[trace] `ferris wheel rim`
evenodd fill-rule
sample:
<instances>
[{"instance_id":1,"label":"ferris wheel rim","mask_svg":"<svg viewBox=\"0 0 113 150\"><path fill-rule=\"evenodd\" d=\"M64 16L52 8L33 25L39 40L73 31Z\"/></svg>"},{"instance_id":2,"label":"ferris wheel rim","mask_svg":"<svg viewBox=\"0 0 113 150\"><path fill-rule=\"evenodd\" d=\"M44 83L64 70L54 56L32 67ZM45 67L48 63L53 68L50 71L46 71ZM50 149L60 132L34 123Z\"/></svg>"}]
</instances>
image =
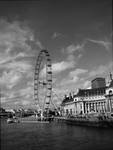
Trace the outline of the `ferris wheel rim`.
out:
<instances>
[{"instance_id":1,"label":"ferris wheel rim","mask_svg":"<svg viewBox=\"0 0 113 150\"><path fill-rule=\"evenodd\" d=\"M34 82L34 98L37 105L37 101L39 106L41 109L41 106L39 100L39 94L38 92L39 86L40 82L39 84L39 80L40 68L41 70L40 66L43 60L42 56L43 57L47 58L46 59L46 86L47 84L46 88L46 92L45 99L49 98L48 99L48 105L46 101L46 104L49 106L51 100L52 90L52 68L50 56L47 50L41 50L36 61L35 71Z\"/></svg>"}]
</instances>

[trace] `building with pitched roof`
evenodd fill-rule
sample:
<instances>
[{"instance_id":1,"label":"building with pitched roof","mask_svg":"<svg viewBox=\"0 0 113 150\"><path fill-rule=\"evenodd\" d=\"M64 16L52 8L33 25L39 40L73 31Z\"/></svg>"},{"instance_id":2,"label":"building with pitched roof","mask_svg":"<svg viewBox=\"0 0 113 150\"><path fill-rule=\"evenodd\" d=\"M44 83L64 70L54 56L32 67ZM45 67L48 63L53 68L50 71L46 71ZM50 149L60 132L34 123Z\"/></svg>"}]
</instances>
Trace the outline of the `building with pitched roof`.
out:
<instances>
[{"instance_id":1,"label":"building with pitched roof","mask_svg":"<svg viewBox=\"0 0 113 150\"><path fill-rule=\"evenodd\" d=\"M95 87L95 86L90 89L79 89L77 93L74 95L72 97L70 93L69 96L65 96L63 100L61 105L62 107L63 116L72 115L74 116L79 115L92 114L104 113L113 112L113 80L111 81L109 86L103 86L102 80L104 81L104 79L101 80L100 78L99 83L101 81L100 87L98 83L97 82L98 88ZM92 81L94 81L98 82L96 79Z\"/></svg>"}]
</instances>

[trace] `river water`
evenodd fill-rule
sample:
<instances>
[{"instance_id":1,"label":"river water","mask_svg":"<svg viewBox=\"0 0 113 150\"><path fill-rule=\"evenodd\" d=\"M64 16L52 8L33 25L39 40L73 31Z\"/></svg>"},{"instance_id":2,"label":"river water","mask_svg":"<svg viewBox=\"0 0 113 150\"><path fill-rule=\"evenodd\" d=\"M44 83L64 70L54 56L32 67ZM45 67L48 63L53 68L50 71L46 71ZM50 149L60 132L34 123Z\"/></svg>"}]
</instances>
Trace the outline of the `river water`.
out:
<instances>
[{"instance_id":1,"label":"river water","mask_svg":"<svg viewBox=\"0 0 113 150\"><path fill-rule=\"evenodd\" d=\"M79 126L69 125L58 123L22 123L8 124L4 121L1 121L1 150L94 150L92 149L99 150L113 150L113 129L103 129Z\"/></svg>"}]
</instances>

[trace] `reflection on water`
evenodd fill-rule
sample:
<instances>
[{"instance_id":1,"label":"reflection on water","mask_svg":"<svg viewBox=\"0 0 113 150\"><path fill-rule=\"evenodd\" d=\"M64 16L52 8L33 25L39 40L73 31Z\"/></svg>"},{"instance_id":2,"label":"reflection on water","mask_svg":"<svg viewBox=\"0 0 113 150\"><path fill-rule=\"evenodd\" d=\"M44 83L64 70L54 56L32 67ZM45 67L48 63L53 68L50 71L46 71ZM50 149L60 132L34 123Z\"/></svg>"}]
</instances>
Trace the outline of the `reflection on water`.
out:
<instances>
[{"instance_id":1,"label":"reflection on water","mask_svg":"<svg viewBox=\"0 0 113 150\"><path fill-rule=\"evenodd\" d=\"M2 136L1 142L1 146L2 150L70 150L86 150L90 149L103 150L108 150L113 149L113 129L104 129L85 127L74 126L63 124L52 123L48 124L29 123L9 124L5 124L7 123L2 121L1 124L1 138Z\"/></svg>"}]
</instances>

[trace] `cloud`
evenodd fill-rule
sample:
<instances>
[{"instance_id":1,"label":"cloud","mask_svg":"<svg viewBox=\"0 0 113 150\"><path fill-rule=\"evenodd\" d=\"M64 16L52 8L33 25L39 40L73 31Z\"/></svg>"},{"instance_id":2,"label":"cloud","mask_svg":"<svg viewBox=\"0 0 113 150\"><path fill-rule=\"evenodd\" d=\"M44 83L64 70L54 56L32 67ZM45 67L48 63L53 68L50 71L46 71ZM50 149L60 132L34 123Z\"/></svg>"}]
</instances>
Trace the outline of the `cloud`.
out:
<instances>
[{"instance_id":1,"label":"cloud","mask_svg":"<svg viewBox=\"0 0 113 150\"><path fill-rule=\"evenodd\" d=\"M69 94L69 92L76 91L76 89L80 88L84 89L91 88L91 80L97 77L97 75L100 77L105 77L106 79L110 77L107 76L109 76L109 72L112 72L113 75L112 67L113 68L112 62L109 63L105 65L101 65L97 67L96 66L90 70L80 68L76 68L76 69L71 71L66 75L64 79L60 80L57 84L57 88L61 90L59 90L59 95ZM109 82L109 79L108 80Z\"/></svg>"},{"instance_id":2,"label":"cloud","mask_svg":"<svg viewBox=\"0 0 113 150\"><path fill-rule=\"evenodd\" d=\"M88 71L89 70L77 68L76 70L70 72L69 75L71 77L77 76L81 74L87 73Z\"/></svg>"},{"instance_id":3,"label":"cloud","mask_svg":"<svg viewBox=\"0 0 113 150\"><path fill-rule=\"evenodd\" d=\"M28 101L32 98L33 100L33 90L30 90L34 88L26 89L27 91L24 90L23 92L20 90L26 87L28 82L33 82L33 63L32 58L35 56L36 50L32 48L34 48L34 45L38 47L42 46L40 41L35 39L33 31L26 25L21 22L13 21L14 22L9 22L6 20L2 19L1 21L0 19L0 84L2 89L2 93L4 93L4 96L1 98L3 98L4 106L7 105L14 106L14 103L22 103L22 100L28 100Z\"/></svg>"},{"instance_id":4,"label":"cloud","mask_svg":"<svg viewBox=\"0 0 113 150\"><path fill-rule=\"evenodd\" d=\"M83 50L85 43L81 44L82 45L78 44L76 45L72 44L67 47L66 47L65 51L69 54L72 54L77 51L79 52L83 51Z\"/></svg>"},{"instance_id":5,"label":"cloud","mask_svg":"<svg viewBox=\"0 0 113 150\"><path fill-rule=\"evenodd\" d=\"M33 32L29 27L21 22L17 21L12 22L8 22L8 21L3 19L1 20L0 21L0 64L7 63L10 61L14 60L18 58L21 58L30 57L34 55L35 56L34 50L32 49L33 45L38 46L38 48L42 48L43 47L41 43L38 39L36 41Z\"/></svg>"},{"instance_id":6,"label":"cloud","mask_svg":"<svg viewBox=\"0 0 113 150\"><path fill-rule=\"evenodd\" d=\"M10 63L15 61L15 63L17 59L24 59L24 58L32 56L32 53L31 55L23 52L20 52L15 55L14 56L9 54L4 53L0 53L0 65L3 66L5 64Z\"/></svg>"},{"instance_id":7,"label":"cloud","mask_svg":"<svg viewBox=\"0 0 113 150\"><path fill-rule=\"evenodd\" d=\"M82 52L85 45L85 41L83 44L79 45L80 44L76 45L72 44L68 46L67 47L62 49L61 51L64 53L65 51L66 57L64 60L64 61L53 63L52 66L53 73L59 73L65 71L65 70L75 68L78 60L79 59L82 57L82 53L79 53L79 55L77 55L77 58L74 54L74 52L79 51L77 52Z\"/></svg>"},{"instance_id":8,"label":"cloud","mask_svg":"<svg viewBox=\"0 0 113 150\"><path fill-rule=\"evenodd\" d=\"M0 67L1 72L0 83L6 87L7 88L11 88L9 89L14 88L12 87L19 85L17 84L23 83L32 77L32 71L33 73L32 69L33 71L32 66L32 64L28 63L30 62L24 61L12 61L12 62L4 64L1 66ZM20 85L22 86L24 84ZM2 71L3 69L3 73Z\"/></svg>"},{"instance_id":9,"label":"cloud","mask_svg":"<svg viewBox=\"0 0 113 150\"><path fill-rule=\"evenodd\" d=\"M33 90L33 86L31 86L27 87L29 86L25 87L22 89L18 88L18 90L14 90L14 89L9 91L8 90L6 95L6 92L3 98L2 96L2 101L1 103L5 105L3 106L9 106L13 108L16 107L20 107L20 105L23 106L31 106L32 103L34 106L35 101L34 103L33 92L34 94Z\"/></svg>"},{"instance_id":10,"label":"cloud","mask_svg":"<svg viewBox=\"0 0 113 150\"><path fill-rule=\"evenodd\" d=\"M32 66L29 62L25 61L13 61L9 63L7 64L9 65L6 64L1 67L5 67L3 68L10 70L8 69L18 71L21 73L25 73L31 71Z\"/></svg>"},{"instance_id":11,"label":"cloud","mask_svg":"<svg viewBox=\"0 0 113 150\"><path fill-rule=\"evenodd\" d=\"M54 75L55 75L62 72L66 70L68 70L75 67L76 66L76 62L72 59L71 60L69 59L70 60L65 60L60 62L56 62L52 64L52 71ZM44 66L44 67L41 71L41 76L44 77L46 73L46 66Z\"/></svg>"},{"instance_id":12,"label":"cloud","mask_svg":"<svg viewBox=\"0 0 113 150\"><path fill-rule=\"evenodd\" d=\"M82 77L79 77L87 73L89 71L87 70L78 68L68 73L67 77L64 78L66 79L63 79L60 83L61 86L65 86L72 85L73 88L73 84L75 87L75 83L78 84L78 82L82 81L83 80Z\"/></svg>"},{"instance_id":13,"label":"cloud","mask_svg":"<svg viewBox=\"0 0 113 150\"><path fill-rule=\"evenodd\" d=\"M5 85L6 87L10 89L16 85L22 77L22 74L20 72L16 72L12 70L9 72L4 71L2 75L2 77L0 77L0 83L1 85Z\"/></svg>"},{"instance_id":14,"label":"cloud","mask_svg":"<svg viewBox=\"0 0 113 150\"><path fill-rule=\"evenodd\" d=\"M82 44L75 44L77 45L73 44L69 45L66 47L61 49L62 53L66 55L67 55L67 60L72 61L72 60L76 62L77 64L78 61L83 55L86 42L85 40Z\"/></svg>"},{"instance_id":15,"label":"cloud","mask_svg":"<svg viewBox=\"0 0 113 150\"><path fill-rule=\"evenodd\" d=\"M86 89L90 89L91 87L91 81L87 80L83 83L83 84L81 88Z\"/></svg>"},{"instance_id":16,"label":"cloud","mask_svg":"<svg viewBox=\"0 0 113 150\"><path fill-rule=\"evenodd\" d=\"M3 45L1 46L5 45L7 47L6 50L7 53L14 50L15 45L22 48L26 48L26 50L29 50L29 47L27 43L26 42L26 41L30 41L28 40L33 41L34 39L34 37L31 30L26 26L23 26L20 22L16 22L16 21L12 23L9 22L5 20L0 20L0 45Z\"/></svg>"},{"instance_id":17,"label":"cloud","mask_svg":"<svg viewBox=\"0 0 113 150\"><path fill-rule=\"evenodd\" d=\"M71 61L63 61L59 62L52 64L52 67L53 73L58 73L64 71L68 69L76 67L75 66L75 62Z\"/></svg>"},{"instance_id":18,"label":"cloud","mask_svg":"<svg viewBox=\"0 0 113 150\"><path fill-rule=\"evenodd\" d=\"M64 37L64 35L60 33L56 32L54 32L52 36L52 39L55 39L59 37Z\"/></svg>"},{"instance_id":19,"label":"cloud","mask_svg":"<svg viewBox=\"0 0 113 150\"><path fill-rule=\"evenodd\" d=\"M33 96L33 86L31 85L32 86L28 86L24 88L19 90L19 95L24 96L27 98L30 96Z\"/></svg>"},{"instance_id":20,"label":"cloud","mask_svg":"<svg viewBox=\"0 0 113 150\"><path fill-rule=\"evenodd\" d=\"M83 55L84 54L79 54L78 57L79 60Z\"/></svg>"},{"instance_id":21,"label":"cloud","mask_svg":"<svg viewBox=\"0 0 113 150\"><path fill-rule=\"evenodd\" d=\"M97 67L94 67L89 73L89 77L94 77L99 76L108 75L109 72L113 72L112 68L113 70L113 63L112 65L113 62L109 62L109 63L105 65L101 65Z\"/></svg>"},{"instance_id":22,"label":"cloud","mask_svg":"<svg viewBox=\"0 0 113 150\"><path fill-rule=\"evenodd\" d=\"M106 50L107 51L109 51L107 52L111 51L112 47L112 43L106 39L104 40L99 40L87 39L89 41L104 47Z\"/></svg>"},{"instance_id":23,"label":"cloud","mask_svg":"<svg viewBox=\"0 0 113 150\"><path fill-rule=\"evenodd\" d=\"M40 49L44 49L45 48L39 40L38 41L37 39L36 44Z\"/></svg>"},{"instance_id":24,"label":"cloud","mask_svg":"<svg viewBox=\"0 0 113 150\"><path fill-rule=\"evenodd\" d=\"M25 87L22 89L18 89L18 92L16 89L15 91L13 90L9 92L8 92L7 96L6 94L4 98L1 98L5 100L1 102L4 103L4 107L5 105L8 106L8 105L13 108L15 107L19 107L22 106L22 107L26 106L24 107L34 105L35 101L34 103L33 92L34 94L33 90L33 86L28 86L30 87Z\"/></svg>"}]
</instances>

